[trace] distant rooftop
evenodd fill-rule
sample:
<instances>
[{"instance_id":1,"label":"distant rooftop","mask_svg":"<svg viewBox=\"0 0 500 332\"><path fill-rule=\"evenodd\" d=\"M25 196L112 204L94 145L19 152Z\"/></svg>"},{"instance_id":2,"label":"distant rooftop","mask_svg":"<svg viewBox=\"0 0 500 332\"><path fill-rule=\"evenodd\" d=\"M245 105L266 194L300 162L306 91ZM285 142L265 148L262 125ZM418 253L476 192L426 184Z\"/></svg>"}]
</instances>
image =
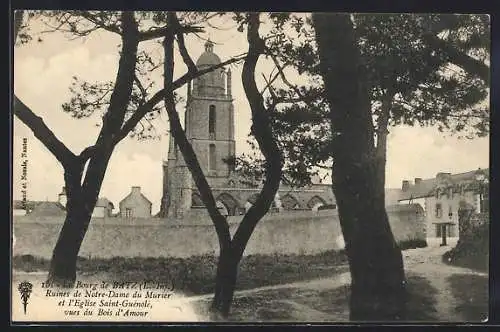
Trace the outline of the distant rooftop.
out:
<instances>
[{"instance_id":1,"label":"distant rooftop","mask_svg":"<svg viewBox=\"0 0 500 332\"><path fill-rule=\"evenodd\" d=\"M435 195L435 190L441 186L451 186L458 187L458 185L472 184L476 182L476 176L479 174L483 174L487 178L489 178L489 169L479 169L477 170L454 174L441 172L437 174L435 178L425 179L416 178L414 184L407 180L403 180L402 191L399 201L427 197Z\"/></svg>"}]
</instances>

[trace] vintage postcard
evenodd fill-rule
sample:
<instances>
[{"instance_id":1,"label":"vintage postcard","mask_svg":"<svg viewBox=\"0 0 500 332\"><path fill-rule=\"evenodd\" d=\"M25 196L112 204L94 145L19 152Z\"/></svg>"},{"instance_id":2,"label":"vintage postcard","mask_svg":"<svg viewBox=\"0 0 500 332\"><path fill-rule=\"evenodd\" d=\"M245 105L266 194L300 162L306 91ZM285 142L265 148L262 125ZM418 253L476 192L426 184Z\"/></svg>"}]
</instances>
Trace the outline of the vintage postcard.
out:
<instances>
[{"instance_id":1,"label":"vintage postcard","mask_svg":"<svg viewBox=\"0 0 500 332\"><path fill-rule=\"evenodd\" d=\"M484 322L488 320L490 23L488 15L422 14L259 13L130 11L24 11L13 11L13 114L11 297L11 323L96 322L288 322L292 323L381 321L388 322Z\"/></svg>"}]
</instances>

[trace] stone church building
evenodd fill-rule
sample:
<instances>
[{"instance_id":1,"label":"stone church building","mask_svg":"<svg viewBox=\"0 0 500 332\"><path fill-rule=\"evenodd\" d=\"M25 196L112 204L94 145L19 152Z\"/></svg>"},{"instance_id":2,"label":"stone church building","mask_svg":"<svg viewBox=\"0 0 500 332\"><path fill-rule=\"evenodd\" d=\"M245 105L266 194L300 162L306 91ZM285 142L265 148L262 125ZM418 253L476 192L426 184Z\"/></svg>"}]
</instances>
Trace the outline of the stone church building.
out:
<instances>
[{"instance_id":1,"label":"stone church building","mask_svg":"<svg viewBox=\"0 0 500 332\"><path fill-rule=\"evenodd\" d=\"M214 194L218 208L225 215L242 215L255 201L260 191L260 186L248 184L234 171L232 166L225 161L236 156L234 127L235 121L235 112L231 90L231 71L222 68L201 76L188 84L184 127L188 139L197 155L199 163ZM172 136L169 141L168 160L163 162L163 195L160 213L160 217L179 218L206 215L206 210L195 185L189 170ZM307 188L296 189L281 185L273 203L272 211L276 212L286 210L312 210L320 208L336 208L335 201L330 184L317 183ZM200 70L222 63L219 57L213 50L214 45L210 41L205 44L205 51L195 63Z\"/></svg>"}]
</instances>

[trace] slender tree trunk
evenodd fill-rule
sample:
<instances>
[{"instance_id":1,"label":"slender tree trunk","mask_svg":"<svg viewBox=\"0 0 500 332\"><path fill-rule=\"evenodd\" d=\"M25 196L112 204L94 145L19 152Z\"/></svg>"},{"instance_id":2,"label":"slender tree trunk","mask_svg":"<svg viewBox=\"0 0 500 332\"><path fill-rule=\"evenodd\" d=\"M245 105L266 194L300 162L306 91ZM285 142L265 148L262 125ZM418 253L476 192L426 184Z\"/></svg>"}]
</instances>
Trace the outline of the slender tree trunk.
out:
<instances>
[{"instance_id":1,"label":"slender tree trunk","mask_svg":"<svg viewBox=\"0 0 500 332\"><path fill-rule=\"evenodd\" d=\"M351 273L350 319L354 321L402 320L405 310L405 279L401 252L392 234L385 209L384 196L379 194L385 190L379 178L377 158L374 143L374 134L369 97L359 63L359 52L353 32L352 23L349 14L314 14L313 18L320 57L320 68L325 84L326 96L330 105L333 136L332 152L335 161L332 171L334 182L333 188L337 201L341 226L344 236Z\"/></svg>"},{"instance_id":2,"label":"slender tree trunk","mask_svg":"<svg viewBox=\"0 0 500 332\"><path fill-rule=\"evenodd\" d=\"M218 211L212 191L201 168L196 155L182 128L175 106L173 80L174 52L173 53L174 31L167 33L164 39L164 47L165 57L164 70L165 104L170 123L171 132L193 177L194 182L206 207L215 227L220 247L220 253L217 267L215 292L211 308L213 320L226 320L229 314L236 284L238 267L249 239L258 222L268 211L279 187L282 165L281 153L274 139L268 116L269 111L265 109L263 99L257 88L255 81L255 67L258 59L264 50L264 41L258 36L259 19L257 13L249 14L249 51L243 67L242 79L244 87L252 112L252 131L267 162L266 167L266 179L258 199L246 214L232 239L226 218ZM179 34L177 39L181 55L188 68L195 68L194 63L185 49L183 39ZM178 24L175 13L169 12L167 18L170 24Z\"/></svg>"},{"instance_id":3,"label":"slender tree trunk","mask_svg":"<svg viewBox=\"0 0 500 332\"><path fill-rule=\"evenodd\" d=\"M259 147L266 159L266 176L263 187L254 205L248 210L233 237L228 250L223 246L219 260L216 281L216 291L212 305L212 309L221 314L223 318L228 318L236 284L238 267L247 244L256 226L269 209L278 190L282 176L282 155L277 145L268 116L271 111L265 108L262 95L258 91L255 81L255 69L257 62L265 47L264 41L259 37L259 30L260 22L258 13L250 13L247 17L248 26L247 37L249 45L249 50L242 69L242 83L252 111L252 126L251 130L258 143Z\"/></svg>"},{"instance_id":4,"label":"slender tree trunk","mask_svg":"<svg viewBox=\"0 0 500 332\"><path fill-rule=\"evenodd\" d=\"M76 265L78 253L82 242L86 232L86 229L90 221L91 215L82 207L77 207L68 211L56 245L53 252L48 278L48 282L60 287L73 287L76 279Z\"/></svg>"},{"instance_id":5,"label":"slender tree trunk","mask_svg":"<svg viewBox=\"0 0 500 332\"><path fill-rule=\"evenodd\" d=\"M221 250L218 262L216 276L216 283L214 295L211 306L212 319L217 320L226 320L230 313L230 309L232 302L236 285L239 261L240 261L241 257L238 258L233 251L232 252L229 248Z\"/></svg>"},{"instance_id":6,"label":"slender tree trunk","mask_svg":"<svg viewBox=\"0 0 500 332\"><path fill-rule=\"evenodd\" d=\"M382 190L379 194L385 196L385 187L386 171L387 149L387 139L389 131L388 130L389 121L392 104L392 100L395 94L392 91L388 90L382 101L381 112L379 117L377 121L377 138L376 147L377 169L377 175L378 183L377 187Z\"/></svg>"}]
</instances>

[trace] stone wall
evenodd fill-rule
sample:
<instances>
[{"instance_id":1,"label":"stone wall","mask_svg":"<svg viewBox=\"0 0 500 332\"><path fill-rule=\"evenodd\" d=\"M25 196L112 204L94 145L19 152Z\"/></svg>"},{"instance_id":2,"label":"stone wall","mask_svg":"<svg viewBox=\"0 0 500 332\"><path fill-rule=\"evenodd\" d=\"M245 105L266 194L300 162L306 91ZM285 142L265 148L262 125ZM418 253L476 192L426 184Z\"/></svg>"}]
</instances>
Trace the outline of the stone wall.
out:
<instances>
[{"instance_id":1,"label":"stone wall","mask_svg":"<svg viewBox=\"0 0 500 332\"><path fill-rule=\"evenodd\" d=\"M140 256L145 257L185 257L204 254L218 254L218 242L213 226L206 221L200 224L192 221L188 225L185 220L171 220L156 218L141 219L109 218L107 219L94 219L90 225L80 251L80 256L108 258L117 256L128 257ZM322 211L294 211L267 214L257 226L248 244L245 255L256 254L312 254L344 248L337 210L324 210ZM38 218L34 220L28 216L15 217L13 225L16 242L13 255L29 254L46 258L50 257L63 222L63 218ZM388 207L388 213L391 227L397 241L416 240L425 240L424 219L421 206ZM234 234L242 216L229 217L231 234Z\"/></svg>"}]
</instances>

